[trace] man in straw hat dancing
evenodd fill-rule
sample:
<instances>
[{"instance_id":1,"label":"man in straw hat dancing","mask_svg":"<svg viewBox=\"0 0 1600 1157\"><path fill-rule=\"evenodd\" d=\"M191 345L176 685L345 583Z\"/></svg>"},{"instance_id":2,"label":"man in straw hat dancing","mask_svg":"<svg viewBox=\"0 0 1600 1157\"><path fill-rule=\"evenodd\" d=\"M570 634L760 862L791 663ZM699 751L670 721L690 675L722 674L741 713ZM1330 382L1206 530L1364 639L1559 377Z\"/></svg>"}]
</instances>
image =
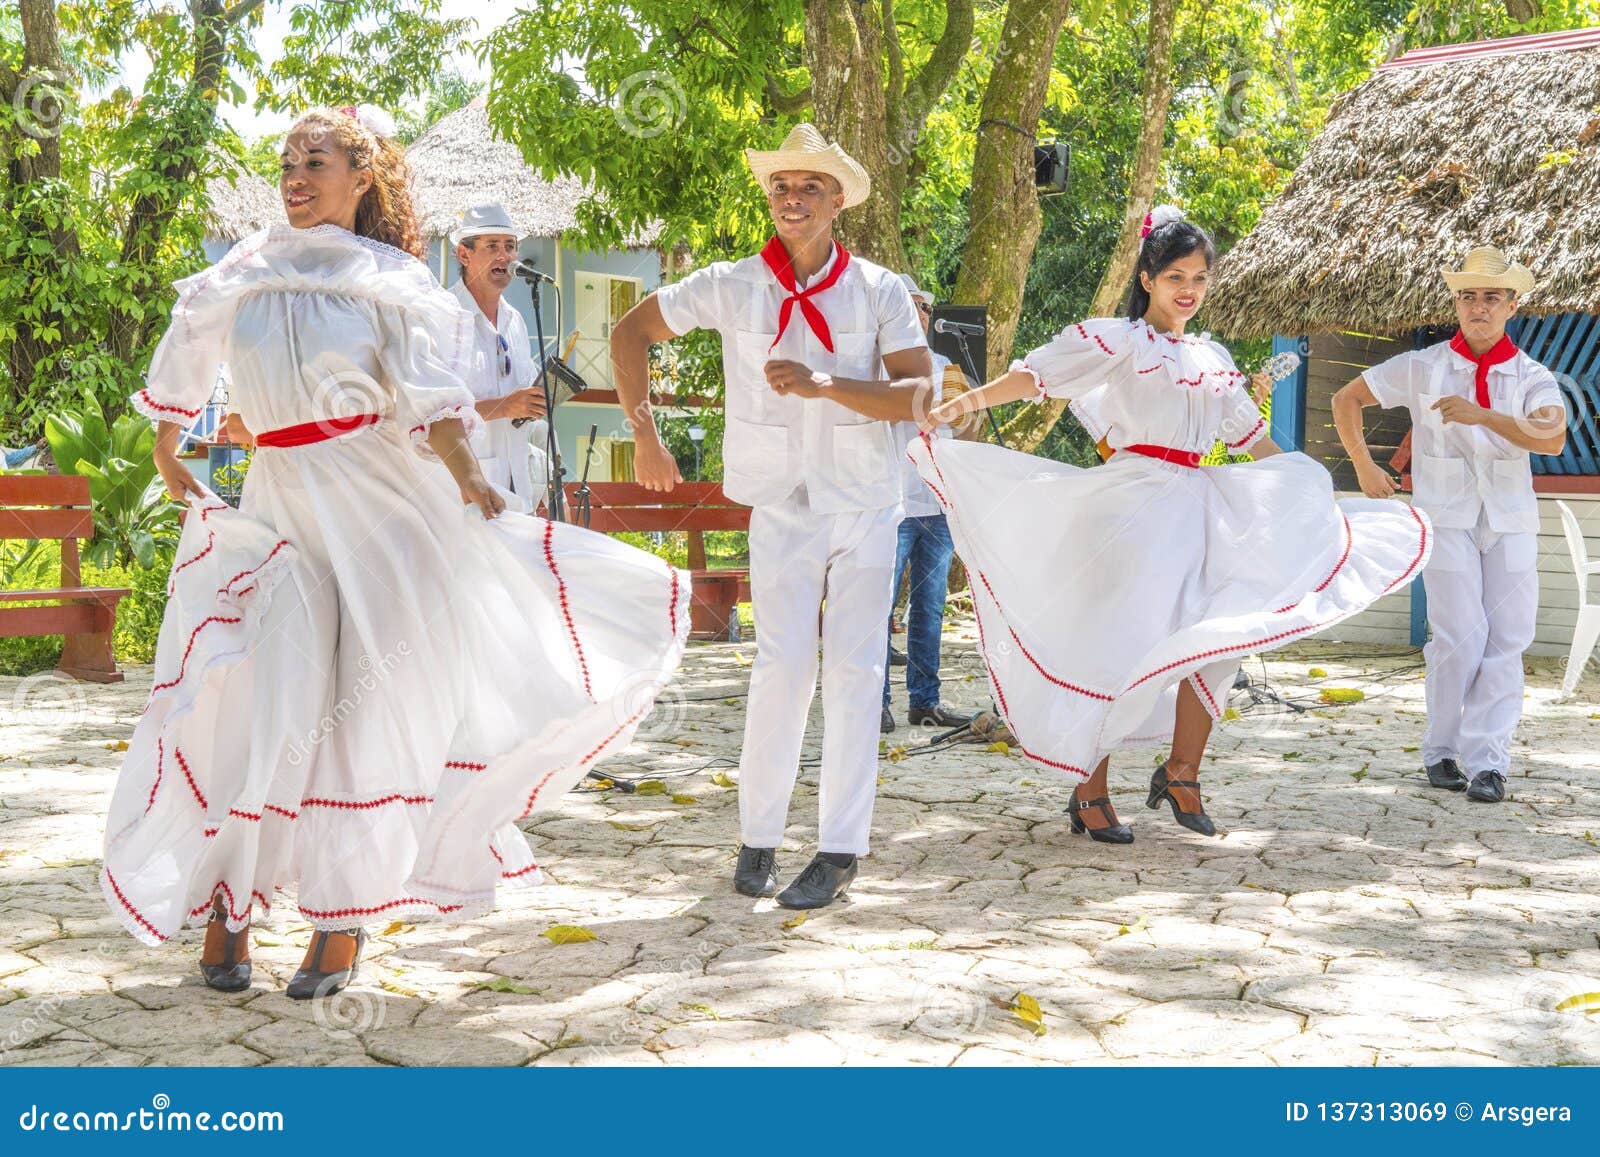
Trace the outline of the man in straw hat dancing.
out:
<instances>
[{"instance_id":1,"label":"man in straw hat dancing","mask_svg":"<svg viewBox=\"0 0 1600 1157\"><path fill-rule=\"evenodd\" d=\"M908 292L895 274L850 254L831 237L835 217L868 197L869 177L858 163L808 124L800 124L776 151L747 150L747 162L766 195L776 234L757 256L711 265L647 297L614 328L611 343L617 390L636 435L635 475L646 487L667 492L682 478L653 425L647 391L647 347L702 327L721 333L726 389L723 489L731 499L751 506L750 555L758 653L752 670L741 762L740 801L742 843L733 882L743 895L768 896L778 890L777 860L818 670L818 616L821 611L821 675L826 723L821 760L819 843L815 859L777 898L787 908L816 908L833 902L855 879L858 857L867 853L877 774L878 705L883 685L901 485L888 423L926 413L932 362Z\"/></svg>"},{"instance_id":2,"label":"man in straw hat dancing","mask_svg":"<svg viewBox=\"0 0 1600 1157\"><path fill-rule=\"evenodd\" d=\"M1429 783L1486 803L1504 800L1510 741L1521 716L1523 688L1522 654L1533 640L1538 600L1536 563L1539 517L1528 454L1558 454L1566 443L1566 414L1560 389L1552 373L1520 351L1506 333L1506 325L1535 283L1530 271L1489 246L1471 250L1460 269L1440 271L1453 295L1460 331L1448 342L1405 353L1368 370L1335 393L1332 408L1339 435L1368 498L1393 497L1395 480L1374 462L1361 429L1365 406L1406 407L1411 411L1414 504L1432 517L1437 540L1424 577L1432 639L1425 649L1428 720L1421 751Z\"/></svg>"}]
</instances>

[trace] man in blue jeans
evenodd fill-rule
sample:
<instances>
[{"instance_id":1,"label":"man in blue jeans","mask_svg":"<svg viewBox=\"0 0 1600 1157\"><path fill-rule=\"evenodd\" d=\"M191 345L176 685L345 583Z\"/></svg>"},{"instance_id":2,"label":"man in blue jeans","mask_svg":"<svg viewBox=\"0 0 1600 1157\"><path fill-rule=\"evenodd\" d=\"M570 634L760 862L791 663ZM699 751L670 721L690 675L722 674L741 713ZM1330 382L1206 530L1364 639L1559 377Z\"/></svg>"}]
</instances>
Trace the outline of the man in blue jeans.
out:
<instances>
[{"instance_id":1,"label":"man in blue jeans","mask_svg":"<svg viewBox=\"0 0 1600 1157\"><path fill-rule=\"evenodd\" d=\"M904 452L919 432L916 422L901 422L891 425L903 473L904 517L899 525L894 587L897 594L909 570L910 586L906 616L906 680L909 702L909 724L956 728L970 721L971 716L948 710L940 701L940 646L948 578L954 550L945 515ZM937 353L932 353L936 401L967 387L958 369ZM933 296L919 289L909 275L902 274L925 333L928 327ZM885 672L881 731L892 732L897 725L890 708L889 676L896 656L891 642L890 663ZM946 427L937 436L952 436Z\"/></svg>"}]
</instances>

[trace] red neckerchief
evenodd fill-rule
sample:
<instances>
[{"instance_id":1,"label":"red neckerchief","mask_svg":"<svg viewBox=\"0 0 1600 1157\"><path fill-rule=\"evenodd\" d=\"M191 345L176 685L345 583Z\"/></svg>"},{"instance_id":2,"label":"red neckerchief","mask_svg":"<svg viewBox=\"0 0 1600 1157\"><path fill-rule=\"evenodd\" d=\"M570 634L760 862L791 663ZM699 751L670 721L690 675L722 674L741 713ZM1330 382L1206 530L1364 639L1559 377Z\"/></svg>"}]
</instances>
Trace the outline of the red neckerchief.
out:
<instances>
[{"instance_id":1,"label":"red neckerchief","mask_svg":"<svg viewBox=\"0 0 1600 1157\"><path fill-rule=\"evenodd\" d=\"M790 319L794 305L798 302L805 320L829 353L835 352L830 330L825 318L818 307L808 299L834 285L843 273L850 259L849 251L836 242L837 258L829 274L819 282L802 291L797 289L797 281L788 253L778 238L774 237L763 248L760 255L779 283L791 295L783 301L780 311L777 335L769 349L774 348L785 330Z\"/></svg>"},{"instance_id":2,"label":"red neckerchief","mask_svg":"<svg viewBox=\"0 0 1600 1157\"><path fill-rule=\"evenodd\" d=\"M1518 352L1518 348L1508 335L1503 335L1499 342L1480 357L1474 353L1459 331L1450 341L1450 349L1475 365L1475 393L1477 405L1486 409L1492 409L1488 387L1488 372L1492 366L1508 361Z\"/></svg>"}]
</instances>

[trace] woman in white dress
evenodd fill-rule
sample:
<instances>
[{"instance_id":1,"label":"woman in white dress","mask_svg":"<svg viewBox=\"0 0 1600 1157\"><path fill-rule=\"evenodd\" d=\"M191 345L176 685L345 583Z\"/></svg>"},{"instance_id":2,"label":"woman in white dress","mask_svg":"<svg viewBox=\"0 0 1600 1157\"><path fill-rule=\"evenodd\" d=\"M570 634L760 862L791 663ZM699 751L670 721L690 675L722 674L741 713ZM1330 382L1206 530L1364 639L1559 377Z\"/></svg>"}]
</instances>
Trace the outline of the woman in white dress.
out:
<instances>
[{"instance_id":1,"label":"woman in white dress","mask_svg":"<svg viewBox=\"0 0 1600 1157\"><path fill-rule=\"evenodd\" d=\"M167 940L187 924L208 921L201 970L213 988L249 986L248 921L288 884L314 934L289 996L327 995L352 979L367 922L403 917L468 918L492 908L498 886L535 883L538 871L517 819L553 805L596 760L626 744L681 658L688 630L688 578L656 558L595 533L514 513L482 475L467 442L478 417L459 370L473 320L416 257L423 252L399 146L349 109L307 114L286 137L280 184L289 223L242 241L218 264L180 283L172 323L132 404L159 424L155 458L169 493L189 506L161 634L150 701L132 739L108 815L102 890L128 930L148 944ZM178 438L209 398L221 364L231 375L230 403L257 443L238 512L217 500L174 457Z\"/></svg>"},{"instance_id":2,"label":"woman in white dress","mask_svg":"<svg viewBox=\"0 0 1600 1157\"><path fill-rule=\"evenodd\" d=\"M982 647L997 701L1023 752L1036 763L1078 780L1069 809L1073 831L1110 843L1133 842L1108 800L1107 771L1111 751L1171 739L1170 755L1151 778L1147 805L1169 804L1178 823L1205 836L1216 831L1202 804L1198 775L1206 743L1244 656L1283 645L1338 622L1420 575L1432 542L1425 517L1394 503L1334 499L1328 471L1302 453L1283 453L1269 438L1246 380L1220 344L1184 332L1204 300L1214 254L1206 233L1165 207L1148 222L1126 317L1074 323L990 384L934 409L928 424L954 422L981 408L1019 399L1063 398L1114 451L1106 465L1084 470L977 442L922 439L911 446L911 458L948 513L955 544L971 575ZM1254 461L1208 469L1198 464L1219 438Z\"/></svg>"}]
</instances>

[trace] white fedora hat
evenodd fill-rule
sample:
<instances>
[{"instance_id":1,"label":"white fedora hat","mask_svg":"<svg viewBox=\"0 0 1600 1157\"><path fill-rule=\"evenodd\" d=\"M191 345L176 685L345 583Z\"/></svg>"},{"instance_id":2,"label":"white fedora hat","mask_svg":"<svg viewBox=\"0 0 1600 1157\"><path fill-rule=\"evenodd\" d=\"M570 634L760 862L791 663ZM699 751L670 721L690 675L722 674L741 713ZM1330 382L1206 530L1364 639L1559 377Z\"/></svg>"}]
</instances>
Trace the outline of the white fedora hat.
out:
<instances>
[{"instance_id":1,"label":"white fedora hat","mask_svg":"<svg viewBox=\"0 0 1600 1157\"><path fill-rule=\"evenodd\" d=\"M844 209L865 202L870 192L870 179L865 169L836 143L829 143L813 125L802 122L794 127L776 151L745 150L750 169L762 188L769 191L773 174L786 171L818 172L832 176L839 182L844 194Z\"/></svg>"},{"instance_id":2,"label":"white fedora hat","mask_svg":"<svg viewBox=\"0 0 1600 1157\"><path fill-rule=\"evenodd\" d=\"M459 244L463 239L492 234L508 234L519 239L522 234L513 224L507 211L497 202L471 206L462 213L460 224L451 231L449 238L452 245Z\"/></svg>"},{"instance_id":3,"label":"white fedora hat","mask_svg":"<svg viewBox=\"0 0 1600 1157\"><path fill-rule=\"evenodd\" d=\"M1493 247L1476 247L1467 254L1459 270L1442 269L1441 273L1451 290L1500 288L1512 291L1519 297L1524 296L1536 286L1531 270L1521 264L1509 262L1500 249Z\"/></svg>"}]
</instances>

